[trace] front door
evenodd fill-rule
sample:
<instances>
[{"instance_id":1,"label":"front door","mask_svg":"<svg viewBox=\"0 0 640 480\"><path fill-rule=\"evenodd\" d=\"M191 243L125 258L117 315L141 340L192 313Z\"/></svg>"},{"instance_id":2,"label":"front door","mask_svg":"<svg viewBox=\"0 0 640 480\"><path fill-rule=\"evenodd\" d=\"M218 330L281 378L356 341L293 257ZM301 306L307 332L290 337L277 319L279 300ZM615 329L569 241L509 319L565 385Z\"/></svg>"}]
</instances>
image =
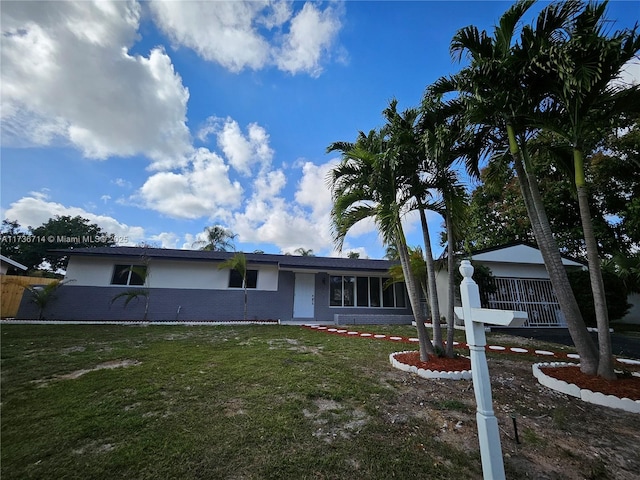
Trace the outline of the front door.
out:
<instances>
[{"instance_id":1,"label":"front door","mask_svg":"<svg viewBox=\"0 0 640 480\"><path fill-rule=\"evenodd\" d=\"M294 305L293 318L314 318L315 283L315 274L309 274L295 273Z\"/></svg>"}]
</instances>

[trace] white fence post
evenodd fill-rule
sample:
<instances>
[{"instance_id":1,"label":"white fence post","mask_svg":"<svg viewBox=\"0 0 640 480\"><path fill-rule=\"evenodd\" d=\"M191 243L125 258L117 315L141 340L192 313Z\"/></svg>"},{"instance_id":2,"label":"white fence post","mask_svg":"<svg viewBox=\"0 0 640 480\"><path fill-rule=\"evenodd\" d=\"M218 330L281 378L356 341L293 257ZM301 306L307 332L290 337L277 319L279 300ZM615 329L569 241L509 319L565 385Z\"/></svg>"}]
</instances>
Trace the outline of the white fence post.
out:
<instances>
[{"instance_id":1,"label":"white fence post","mask_svg":"<svg viewBox=\"0 0 640 480\"><path fill-rule=\"evenodd\" d=\"M520 312L486 309L481 308L479 290L478 286L472 278L474 268L468 260L463 260L459 269L463 277L460 287L462 307L456 307L456 314L464 319L467 343L470 349L472 376L477 408L476 415L483 473L483 479L488 480L505 480L505 475L498 424L493 410L490 380L485 351L486 342L485 329L484 323L500 325L512 325L521 324L526 320L527 316L525 312Z\"/></svg>"}]
</instances>

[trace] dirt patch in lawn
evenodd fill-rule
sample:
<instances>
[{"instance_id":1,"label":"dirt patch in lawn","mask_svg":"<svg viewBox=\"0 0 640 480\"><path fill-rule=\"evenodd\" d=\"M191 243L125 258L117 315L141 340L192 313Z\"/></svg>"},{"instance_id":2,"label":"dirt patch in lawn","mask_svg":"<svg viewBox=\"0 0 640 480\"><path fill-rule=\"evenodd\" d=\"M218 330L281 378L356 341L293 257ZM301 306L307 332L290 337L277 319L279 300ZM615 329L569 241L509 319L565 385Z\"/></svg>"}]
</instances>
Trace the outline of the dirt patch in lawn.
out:
<instances>
[{"instance_id":1,"label":"dirt patch in lawn","mask_svg":"<svg viewBox=\"0 0 640 480\"><path fill-rule=\"evenodd\" d=\"M269 346L269 350L284 349L294 352L303 353L309 353L317 355L322 351L323 347L321 346L309 346L297 339L284 338L282 339L274 339L268 341Z\"/></svg>"},{"instance_id":2,"label":"dirt patch in lawn","mask_svg":"<svg viewBox=\"0 0 640 480\"><path fill-rule=\"evenodd\" d=\"M488 359L492 387L493 405L499 425L507 478L567 480L597 479L636 480L640 471L640 415L611 408L590 404L540 385L532 374L531 363L505 355L495 354ZM389 367L389 371L382 373L366 369L363 373L378 378L379 382L398 393L384 406L387 420L391 424L405 423L409 432L415 418L430 419L432 427L428 434L431 438L466 452L479 452L476 417L476 406L472 381L466 380L426 379Z\"/></svg>"},{"instance_id":3,"label":"dirt patch in lawn","mask_svg":"<svg viewBox=\"0 0 640 480\"><path fill-rule=\"evenodd\" d=\"M50 378L31 381L37 385L41 386L46 386L53 381L77 379L86 374L95 371L107 369L123 368L127 367L141 365L140 361L128 359L122 360L114 360L101 363L90 369L82 369L71 372L67 374L60 375L56 375Z\"/></svg>"},{"instance_id":4,"label":"dirt patch in lawn","mask_svg":"<svg viewBox=\"0 0 640 480\"><path fill-rule=\"evenodd\" d=\"M368 421L368 416L365 411L359 408L348 408L339 402L333 400L323 399L315 399L313 410L303 409L303 415L308 419L312 420L315 429L312 435L328 443L330 443L337 438L348 439L355 435L365 426Z\"/></svg>"}]
</instances>

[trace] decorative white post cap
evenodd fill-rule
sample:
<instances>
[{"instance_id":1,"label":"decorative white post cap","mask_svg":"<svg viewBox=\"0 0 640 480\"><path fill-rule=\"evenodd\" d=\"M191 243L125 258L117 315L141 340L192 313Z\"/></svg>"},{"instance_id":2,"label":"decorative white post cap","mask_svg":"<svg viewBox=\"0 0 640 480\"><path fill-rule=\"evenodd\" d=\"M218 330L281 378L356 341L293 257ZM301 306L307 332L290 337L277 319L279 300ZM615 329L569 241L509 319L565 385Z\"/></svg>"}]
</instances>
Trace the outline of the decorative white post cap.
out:
<instances>
[{"instance_id":1,"label":"decorative white post cap","mask_svg":"<svg viewBox=\"0 0 640 480\"><path fill-rule=\"evenodd\" d=\"M470 261L468 260L462 260L459 269L460 272L465 279L467 278L471 278L474 272L474 268Z\"/></svg>"}]
</instances>

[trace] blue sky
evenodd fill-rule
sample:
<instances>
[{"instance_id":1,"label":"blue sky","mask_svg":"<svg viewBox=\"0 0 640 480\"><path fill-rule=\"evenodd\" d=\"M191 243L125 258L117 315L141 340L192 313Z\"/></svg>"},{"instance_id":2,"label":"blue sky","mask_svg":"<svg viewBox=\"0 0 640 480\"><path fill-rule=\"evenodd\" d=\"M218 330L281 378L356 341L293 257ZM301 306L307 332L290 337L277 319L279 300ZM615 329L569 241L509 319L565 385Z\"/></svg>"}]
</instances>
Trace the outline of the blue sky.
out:
<instances>
[{"instance_id":1,"label":"blue sky","mask_svg":"<svg viewBox=\"0 0 640 480\"><path fill-rule=\"evenodd\" d=\"M382 125L381 112L392 98L397 98L401 109L418 105L425 87L443 75L454 73L461 67L449 57L449 43L456 30L470 24L489 30L511 2L277 2L154 2L104 2L1 2L2 64L1 216L35 228L54 215L82 215L130 245L145 242L168 248L190 248L208 225L221 225L237 233L236 248L243 251L291 252L300 247L313 250L316 255L336 255L329 224L330 198L324 179L338 157L324 153L332 141L354 140L359 130L367 131ZM381 258L385 252L372 223L362 223L345 240L343 251L359 251L363 257ZM638 1L613 1L608 10L615 29L626 27L638 20ZM405 220L410 244L421 244L421 235L415 217ZM433 245L439 245L440 216L429 216ZM627 74L639 78L637 63Z\"/></svg>"}]
</instances>

